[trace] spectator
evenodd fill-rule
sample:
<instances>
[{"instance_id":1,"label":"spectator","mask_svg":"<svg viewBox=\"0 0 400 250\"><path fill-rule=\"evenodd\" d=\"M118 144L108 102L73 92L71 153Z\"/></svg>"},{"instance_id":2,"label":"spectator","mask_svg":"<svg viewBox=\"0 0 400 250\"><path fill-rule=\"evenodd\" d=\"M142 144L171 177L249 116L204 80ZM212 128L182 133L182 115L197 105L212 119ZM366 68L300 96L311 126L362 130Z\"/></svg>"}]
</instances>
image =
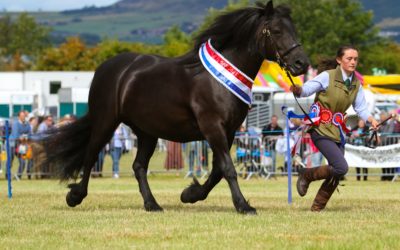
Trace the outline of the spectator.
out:
<instances>
[{"instance_id":1,"label":"spectator","mask_svg":"<svg viewBox=\"0 0 400 250\"><path fill-rule=\"evenodd\" d=\"M208 150L209 146L207 141L201 141L200 144L200 151L201 149L200 156L200 163L203 171L208 171Z\"/></svg>"},{"instance_id":2,"label":"spectator","mask_svg":"<svg viewBox=\"0 0 400 250\"><path fill-rule=\"evenodd\" d=\"M33 134L37 132L38 126L38 118L32 115L29 117L29 121L28 119L31 129L31 133Z\"/></svg>"},{"instance_id":3,"label":"spectator","mask_svg":"<svg viewBox=\"0 0 400 250\"><path fill-rule=\"evenodd\" d=\"M20 179L22 178L22 174L24 171L26 165L27 167L27 173L28 179L31 179L32 164L29 163L32 162L32 149L28 141L28 136L24 134L19 138L19 142L18 146L16 150L16 153L19 159L18 178Z\"/></svg>"},{"instance_id":4,"label":"spectator","mask_svg":"<svg viewBox=\"0 0 400 250\"><path fill-rule=\"evenodd\" d=\"M276 144L278 137L283 135L283 130L278 124L278 119L277 115L272 115L271 120L271 122L262 128L262 132L263 142L265 142L265 150L270 152L270 155L272 159L272 172L275 173L276 171Z\"/></svg>"},{"instance_id":5,"label":"spectator","mask_svg":"<svg viewBox=\"0 0 400 250\"><path fill-rule=\"evenodd\" d=\"M112 164L113 178L119 178L119 163L123 150L125 143L125 141L128 137L129 136L127 131L124 126L120 124L114 133L112 140L109 145L110 145L110 152L113 163Z\"/></svg>"},{"instance_id":6,"label":"spectator","mask_svg":"<svg viewBox=\"0 0 400 250\"><path fill-rule=\"evenodd\" d=\"M5 162L6 158L6 151L4 150L5 140L5 121L1 119L0 120L0 137L1 135L0 144L0 175L3 171L3 162Z\"/></svg>"},{"instance_id":7,"label":"spectator","mask_svg":"<svg viewBox=\"0 0 400 250\"><path fill-rule=\"evenodd\" d=\"M31 134L31 128L30 124L26 121L26 115L25 111L19 111L18 114L18 119L13 122L11 131L10 140L11 159L11 167L14 159L14 154L16 154L17 149L19 145L20 140L18 140L24 136L29 137ZM17 155L19 162L19 170L24 168L25 161L19 156ZM18 176L22 176L22 172L18 172Z\"/></svg>"},{"instance_id":8,"label":"spectator","mask_svg":"<svg viewBox=\"0 0 400 250\"><path fill-rule=\"evenodd\" d=\"M67 114L63 116L55 126L58 127L60 127L66 125L75 121L76 121L76 117L72 115L68 114Z\"/></svg>"},{"instance_id":9,"label":"spectator","mask_svg":"<svg viewBox=\"0 0 400 250\"><path fill-rule=\"evenodd\" d=\"M248 142L247 132L244 126L242 124L236 132L236 136L238 136L238 138L236 142L237 143L236 154L236 158L237 164L240 164L245 162L246 158L247 148L249 143Z\"/></svg>"},{"instance_id":10,"label":"spectator","mask_svg":"<svg viewBox=\"0 0 400 250\"><path fill-rule=\"evenodd\" d=\"M37 133L40 134L44 133L48 130L54 126L53 117L50 115L46 116L45 115L44 119L39 125L37 129Z\"/></svg>"},{"instance_id":11,"label":"spectator","mask_svg":"<svg viewBox=\"0 0 400 250\"><path fill-rule=\"evenodd\" d=\"M400 133L400 118L399 113L400 115L400 109L397 109L394 113L394 117L392 119L394 122L395 123L394 128L394 133L398 136ZM398 168L394 169L393 168L393 172L400 173L400 165ZM397 140L392 143L398 143L398 140Z\"/></svg>"},{"instance_id":12,"label":"spectator","mask_svg":"<svg viewBox=\"0 0 400 250\"><path fill-rule=\"evenodd\" d=\"M322 153L320 152L313 142L310 137L306 137L302 138L302 146L303 144L306 148L307 146L307 151L306 155L310 155L311 159L311 167L318 167L322 165L323 157Z\"/></svg>"},{"instance_id":13,"label":"spectator","mask_svg":"<svg viewBox=\"0 0 400 250\"><path fill-rule=\"evenodd\" d=\"M393 119L392 119L394 122L395 123L394 128L394 133L400 133L400 109L398 109L397 112L394 113L395 115Z\"/></svg>"},{"instance_id":14,"label":"spectator","mask_svg":"<svg viewBox=\"0 0 400 250\"><path fill-rule=\"evenodd\" d=\"M106 152L106 147L103 147L100 151L98 155L98 158L93 168L92 177L102 177L102 173L104 162L104 160Z\"/></svg>"},{"instance_id":15,"label":"spectator","mask_svg":"<svg viewBox=\"0 0 400 250\"><path fill-rule=\"evenodd\" d=\"M358 146L365 145L366 145L366 135L368 134L369 128L366 124L364 120L360 119L358 120L358 124L352 131L351 137L353 140L353 144ZM357 179L357 181L360 181L361 177L361 169L360 167L356 167ZM368 168L363 168L363 176L365 182L367 179L368 172Z\"/></svg>"},{"instance_id":16,"label":"spectator","mask_svg":"<svg viewBox=\"0 0 400 250\"><path fill-rule=\"evenodd\" d=\"M200 154L201 154L200 150L200 146L201 146L199 141L193 141L186 144L188 147L188 154L189 172L188 177L190 177L194 176L195 173L198 178L201 174L201 169Z\"/></svg>"},{"instance_id":17,"label":"spectator","mask_svg":"<svg viewBox=\"0 0 400 250\"><path fill-rule=\"evenodd\" d=\"M380 126L379 132L383 133L381 135L382 146L383 145L387 145L388 143L386 140L386 135L394 133L395 129L396 122L395 119L390 119L385 123ZM382 112L380 115L380 121L383 121L389 117L389 116L386 112Z\"/></svg>"},{"instance_id":18,"label":"spectator","mask_svg":"<svg viewBox=\"0 0 400 250\"><path fill-rule=\"evenodd\" d=\"M37 134L38 136L42 136L45 135L46 132L54 126L54 124L53 117L50 115L46 115L43 120L39 125L37 129ZM43 176L50 176L50 166L47 164L43 164L41 170L41 171L43 174ZM33 164L33 163L32 159L28 164Z\"/></svg>"},{"instance_id":19,"label":"spectator","mask_svg":"<svg viewBox=\"0 0 400 250\"><path fill-rule=\"evenodd\" d=\"M261 149L260 151L261 144L260 139L261 131L258 127L251 126L247 128L248 142L249 157L248 160L250 160L251 164L249 171L251 172L258 171L258 165L253 163L260 163L261 157Z\"/></svg>"},{"instance_id":20,"label":"spectator","mask_svg":"<svg viewBox=\"0 0 400 250\"><path fill-rule=\"evenodd\" d=\"M281 135L278 138L276 142L275 147L276 152L282 155L284 155L285 163L284 162L284 167L282 167L282 172L285 172L285 174L288 170L288 166L287 147L287 140L286 136L287 134L285 130L285 136ZM290 136L289 139L290 150L292 150L294 146L294 141L292 136ZM292 163L292 167L294 162L294 160Z\"/></svg>"},{"instance_id":21,"label":"spectator","mask_svg":"<svg viewBox=\"0 0 400 250\"><path fill-rule=\"evenodd\" d=\"M37 132L38 126L38 118L36 117L32 114L30 114L28 119L31 129L31 134L33 135ZM33 160L32 153L31 156L26 159L27 161L27 172L28 170L30 174L28 176L29 180L31 177L31 175L33 168L34 161ZM32 152L32 141L30 141L28 142L29 146L29 150Z\"/></svg>"},{"instance_id":22,"label":"spectator","mask_svg":"<svg viewBox=\"0 0 400 250\"><path fill-rule=\"evenodd\" d=\"M177 142L167 141L167 155L165 160L164 167L168 170L172 169L176 169L181 170L184 166L183 158L182 153L182 149L181 144Z\"/></svg>"},{"instance_id":23,"label":"spectator","mask_svg":"<svg viewBox=\"0 0 400 250\"><path fill-rule=\"evenodd\" d=\"M322 153L321 153L312 141L311 141L310 145L311 147L312 153L311 157L312 167L317 167L322 165L323 157Z\"/></svg>"},{"instance_id":24,"label":"spectator","mask_svg":"<svg viewBox=\"0 0 400 250\"><path fill-rule=\"evenodd\" d=\"M390 140L391 139L387 137L395 131L395 119L389 119L385 124L381 125L379 131L380 131L381 145L385 146L391 144ZM382 168L382 172L381 181L390 180L393 178L394 171L394 168ZM388 118L388 114L386 112L382 112L380 115L380 120L382 121Z\"/></svg>"}]
</instances>

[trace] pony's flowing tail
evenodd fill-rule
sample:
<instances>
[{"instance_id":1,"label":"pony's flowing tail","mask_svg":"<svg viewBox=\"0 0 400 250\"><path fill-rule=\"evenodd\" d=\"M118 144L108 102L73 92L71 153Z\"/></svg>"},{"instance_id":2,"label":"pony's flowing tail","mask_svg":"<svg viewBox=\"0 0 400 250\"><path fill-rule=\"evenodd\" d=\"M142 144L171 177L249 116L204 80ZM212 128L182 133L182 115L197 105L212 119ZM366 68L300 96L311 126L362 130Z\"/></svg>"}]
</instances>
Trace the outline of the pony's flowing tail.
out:
<instances>
[{"instance_id":1,"label":"pony's flowing tail","mask_svg":"<svg viewBox=\"0 0 400 250\"><path fill-rule=\"evenodd\" d=\"M85 116L72 123L50 130L42 140L45 152L47 157L43 164L49 165L50 164L55 168L53 168L62 181L67 181L70 179L76 179L83 168L83 163L91 133L91 124L87 113Z\"/></svg>"}]
</instances>

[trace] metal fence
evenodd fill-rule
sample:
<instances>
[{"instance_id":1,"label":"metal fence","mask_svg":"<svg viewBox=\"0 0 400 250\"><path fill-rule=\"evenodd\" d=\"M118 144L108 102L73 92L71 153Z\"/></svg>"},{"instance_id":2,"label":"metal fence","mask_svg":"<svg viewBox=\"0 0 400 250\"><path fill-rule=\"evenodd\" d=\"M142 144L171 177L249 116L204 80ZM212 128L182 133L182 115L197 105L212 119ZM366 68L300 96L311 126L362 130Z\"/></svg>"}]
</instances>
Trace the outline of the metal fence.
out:
<instances>
[{"instance_id":1,"label":"metal fence","mask_svg":"<svg viewBox=\"0 0 400 250\"><path fill-rule=\"evenodd\" d=\"M286 136L267 136L262 138L261 136L251 136L246 134L242 134L235 137L233 149L234 153L232 155L239 174L245 178L249 179L254 176L259 176L267 179L279 175L287 175L288 169L286 156L287 146ZM291 134L290 141L291 147L297 144L295 155L292 160L292 173L296 175L299 167L314 167L322 165L324 160L322 155L315 146L308 133L301 137L299 133L295 132ZM376 142L372 142L376 146L383 146L396 144L400 143L400 134L384 134L382 133L378 135ZM380 176L384 179L387 178L394 181L399 177L400 163L398 168L382 168L382 173L369 173L364 170L368 176ZM359 143L354 138L348 137L347 143L359 145L364 145ZM356 168L356 174L348 174L355 176L363 176L359 169L363 166L350 166ZM362 137L365 141L370 140L368 136Z\"/></svg>"},{"instance_id":2,"label":"metal fence","mask_svg":"<svg viewBox=\"0 0 400 250\"><path fill-rule=\"evenodd\" d=\"M269 178L287 174L288 167L286 157L286 138L283 136L262 136L245 133L236 136L231 149L231 156L236 169L240 177L247 179L254 177L269 179ZM184 143L171 142L159 139L155 152L156 156L162 160L157 161L157 166L151 165L147 174L166 173L172 173L183 174L186 178L194 176L201 178L205 178L211 169L212 153L207 141L199 141ZM322 156L316 152L308 135L307 135L298 142L300 144L297 152L300 157L293 158L292 171L295 175L300 166L307 167L313 167L314 158L318 158L322 162ZM43 150L39 144L31 143L32 151L32 158L25 158L24 169L30 168L27 175L42 178L52 177L53 171L50 165L40 169L37 167L45 157ZM129 168L125 166L121 172L124 175L132 175L131 165L137 149L137 139L132 133L128 138L124 138L123 152L128 153L132 156ZM100 153L97 163L93 167L92 175L96 176L109 175L112 169L107 165L107 170L103 170L104 158L110 150L107 145ZM379 145L388 145L400 143L400 134L380 134L379 139ZM5 164L6 156L4 144L0 144L0 173L5 171ZM393 168L381 174L393 177L397 176ZM17 179L21 173L14 165L13 173ZM291 144L296 143L298 135L294 134L291 137ZM22 156L14 151L14 161ZM348 143L354 143L353 138L348 138Z\"/></svg>"},{"instance_id":3,"label":"metal fence","mask_svg":"<svg viewBox=\"0 0 400 250\"><path fill-rule=\"evenodd\" d=\"M288 171L287 150L287 138L283 136L250 136L246 134L242 134L235 137L233 148L234 151L233 158L239 174L246 179L249 179L254 176L258 176L267 179L281 175L287 175ZM290 167L292 168L292 173L297 174L299 167L311 167L311 158L314 153L312 151L310 145L311 139L306 135L299 143L299 154L293 158L293 163ZM291 147L298 139L295 135L290 138Z\"/></svg>"},{"instance_id":4,"label":"metal fence","mask_svg":"<svg viewBox=\"0 0 400 250\"><path fill-rule=\"evenodd\" d=\"M262 138L258 136L251 136L247 134L243 134L235 137L233 145L233 160L238 172L243 178L250 179L253 175L257 175L264 178L269 178L271 174L271 169L269 169L270 163L266 162L268 159L265 155L265 149L263 145Z\"/></svg>"}]
</instances>

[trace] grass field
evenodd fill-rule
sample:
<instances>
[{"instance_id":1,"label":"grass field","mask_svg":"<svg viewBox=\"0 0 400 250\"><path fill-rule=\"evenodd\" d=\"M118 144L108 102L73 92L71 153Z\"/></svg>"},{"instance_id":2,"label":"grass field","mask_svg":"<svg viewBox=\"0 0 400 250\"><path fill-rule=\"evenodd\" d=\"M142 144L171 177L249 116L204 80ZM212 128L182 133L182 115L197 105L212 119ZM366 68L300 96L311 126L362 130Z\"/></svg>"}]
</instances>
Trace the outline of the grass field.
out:
<instances>
[{"instance_id":1,"label":"grass field","mask_svg":"<svg viewBox=\"0 0 400 250\"><path fill-rule=\"evenodd\" d=\"M377 178L364 182L357 182L349 178L340 189L340 193L335 192L325 211L321 213L311 213L309 208L320 183L313 183L306 197L300 198L294 190L294 200L292 205L287 204L287 180L283 177L266 181L262 179L240 180L240 185L245 196L258 210L258 216L249 216L238 214L234 210L227 184L224 180L213 190L205 201L194 204L182 204L179 199L181 191L190 183L190 179L183 179L182 173L180 177L175 174L149 175L149 181L155 196L161 206L166 210L162 213L151 213L143 211L143 204L136 180L128 175L119 179L103 178L91 179L88 196L79 207L69 208L65 202L65 195L68 190L56 180L25 180L13 182L14 197L8 201L6 181L0 178L0 249L7 249L320 249L400 249L400 182L381 182Z\"/></svg>"}]
</instances>

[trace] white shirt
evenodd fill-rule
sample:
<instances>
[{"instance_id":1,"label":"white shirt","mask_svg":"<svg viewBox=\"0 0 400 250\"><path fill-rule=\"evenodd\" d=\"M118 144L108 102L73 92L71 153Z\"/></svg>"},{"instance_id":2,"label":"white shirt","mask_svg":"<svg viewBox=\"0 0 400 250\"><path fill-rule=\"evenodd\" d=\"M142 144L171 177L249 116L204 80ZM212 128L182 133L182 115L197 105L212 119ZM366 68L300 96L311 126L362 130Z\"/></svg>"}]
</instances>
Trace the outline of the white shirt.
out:
<instances>
[{"instance_id":1,"label":"white shirt","mask_svg":"<svg viewBox=\"0 0 400 250\"><path fill-rule=\"evenodd\" d=\"M317 92L325 91L329 85L329 75L326 70L318 75L314 78L304 83L302 87L302 91L299 97L307 97ZM369 116L372 116L368 110L368 105L367 105L364 93L362 86L361 85L355 99L352 104L353 107L358 116L362 118L365 121L367 121ZM354 74L349 77L342 71L343 79L350 78L351 81Z\"/></svg>"}]
</instances>

